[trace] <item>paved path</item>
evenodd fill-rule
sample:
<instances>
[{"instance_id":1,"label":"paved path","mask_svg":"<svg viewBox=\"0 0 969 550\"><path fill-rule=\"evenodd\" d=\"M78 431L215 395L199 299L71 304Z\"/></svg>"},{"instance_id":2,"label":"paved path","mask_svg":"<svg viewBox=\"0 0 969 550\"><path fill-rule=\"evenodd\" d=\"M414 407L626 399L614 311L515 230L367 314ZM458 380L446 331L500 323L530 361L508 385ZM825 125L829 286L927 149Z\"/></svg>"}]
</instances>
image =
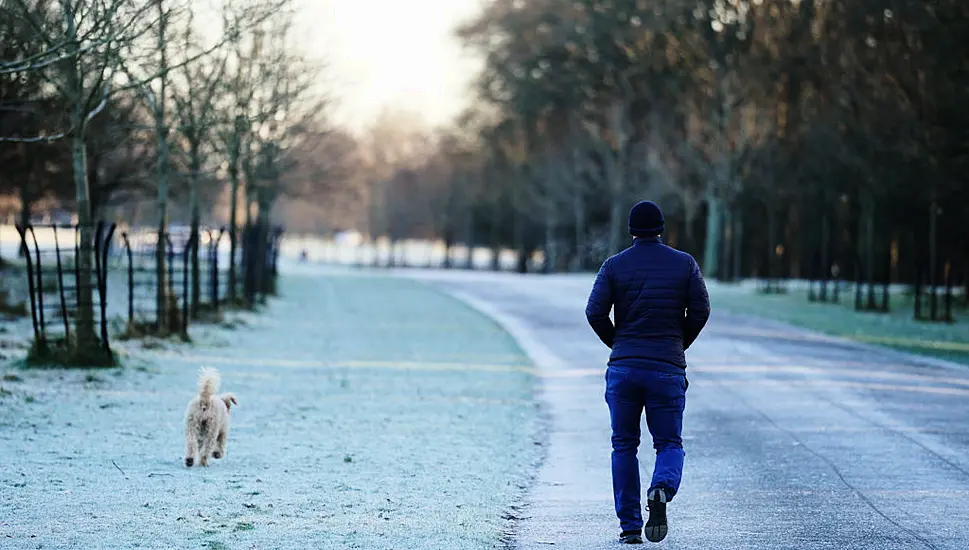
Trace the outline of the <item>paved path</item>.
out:
<instances>
[{"instance_id":1,"label":"paved path","mask_svg":"<svg viewBox=\"0 0 969 550\"><path fill-rule=\"evenodd\" d=\"M871 349L764 322L729 316L715 310L712 321L690 354L690 380L684 436L687 454L684 484L670 511L671 531L664 548L799 550L830 549L969 549L969 369L920 363L898 353ZM434 272L418 275L436 287L455 293L499 320L537 361L544 382L542 396L552 416L547 459L529 498L527 518L518 525L518 546L525 550L556 548L583 549L614 548L618 527L613 513L610 481L608 414L603 399L603 366L608 352L587 328L582 312L591 277L524 277Z\"/></svg>"}]
</instances>

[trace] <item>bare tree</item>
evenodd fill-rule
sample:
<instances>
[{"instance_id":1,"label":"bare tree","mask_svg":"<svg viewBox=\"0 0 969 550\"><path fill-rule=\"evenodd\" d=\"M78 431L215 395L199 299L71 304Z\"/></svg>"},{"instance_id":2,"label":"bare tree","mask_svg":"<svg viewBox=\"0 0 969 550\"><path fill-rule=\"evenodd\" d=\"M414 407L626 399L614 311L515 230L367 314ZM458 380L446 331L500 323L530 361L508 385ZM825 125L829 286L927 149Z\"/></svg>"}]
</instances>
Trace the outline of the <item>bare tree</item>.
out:
<instances>
[{"instance_id":1,"label":"bare tree","mask_svg":"<svg viewBox=\"0 0 969 550\"><path fill-rule=\"evenodd\" d=\"M218 121L217 104L222 79L225 73L228 51L214 52L212 57L198 63L184 65L175 75L179 80L171 91L177 118L177 132L181 139L177 141L181 146L181 153L187 157L189 185L189 203L192 251L191 256L192 286L190 299L192 316L197 316L201 293L201 281L199 251L201 212L199 193L205 167L213 150L213 140ZM188 6L188 23L185 27L181 47L189 56L205 51L202 47L194 25L194 9Z\"/></svg>"},{"instance_id":2,"label":"bare tree","mask_svg":"<svg viewBox=\"0 0 969 550\"><path fill-rule=\"evenodd\" d=\"M297 167L297 157L294 153L301 150L308 140L317 139L328 130L326 99L316 87L321 69L320 64L300 53L294 42L295 10L290 6L278 6L273 14L264 23L264 40L256 62L256 71L260 78L256 81L249 98L252 120L248 155L243 158L247 179L247 212L257 211L255 223L247 218L247 225L255 247L246 250L247 265L258 266L267 262L267 245L270 237L272 209L278 200L289 192L286 176ZM252 273L257 279L249 280L250 296L253 288L266 292L273 290L265 286L266 281L258 279L264 270L256 269Z\"/></svg>"},{"instance_id":3,"label":"bare tree","mask_svg":"<svg viewBox=\"0 0 969 550\"><path fill-rule=\"evenodd\" d=\"M68 109L67 128L53 134L29 137L0 138L4 141L46 141L68 137L71 143L76 206L79 226L79 254L77 260L77 292L78 308L74 344L82 354L96 348L98 339L94 326L92 270L93 227L86 155L85 133L89 122L102 111L115 91L115 78L125 47L146 31L149 3L136 0L58 0L55 6L35 5L27 0L11 0L7 8L30 25L37 39L44 44L44 51L36 57L5 64L5 71L41 71Z\"/></svg>"},{"instance_id":4,"label":"bare tree","mask_svg":"<svg viewBox=\"0 0 969 550\"><path fill-rule=\"evenodd\" d=\"M230 181L229 230L230 249L228 291L230 300L235 301L238 297L238 267L236 262L239 237L238 230L238 203L242 178L240 172L244 170L243 161L250 156L249 147L253 122L252 103L257 81L256 62L262 51L264 36L264 31L257 26L248 33L240 33L232 39L227 64L227 78L221 95L222 107L226 114L218 134L226 159L227 169ZM230 10L227 15L237 20L245 18L244 13Z\"/></svg>"},{"instance_id":5,"label":"bare tree","mask_svg":"<svg viewBox=\"0 0 969 550\"><path fill-rule=\"evenodd\" d=\"M246 28L259 26L272 12L270 7L278 7L279 3L248 5L236 14L227 7L223 14L223 27L221 36L214 45L204 49L192 43L194 18L191 5L167 7L166 0L152 0L157 16L154 47L149 49L150 60L145 64L155 70L155 76L144 80L139 89L153 117L157 151L157 204L158 216L157 231L159 244L156 248L157 309L159 313L159 332L166 333L171 327L166 326L173 300L168 294L169 283L166 279L166 239L168 232L169 195L172 176L170 162L172 145L170 138L173 123L178 128L177 116L187 123L180 126L188 131L184 135L188 145L190 210L192 218L192 242L198 238L198 221L200 216L198 202L198 186L201 169L201 149L212 130L218 79L225 70L226 56L219 50L230 41L238 41L238 37ZM181 72L185 75L198 74L209 81L199 90L199 83L187 78L183 82L182 93L172 85L172 75ZM197 253L193 262L194 283L191 297L183 297L196 303L200 292ZM185 15L183 32L178 33L169 30L176 15ZM185 37L185 48L173 53L171 42L176 33ZM175 104L174 118L168 108L170 102ZM124 66L131 75L131 62ZM173 62L171 57L177 53L181 57ZM214 67L207 74L205 67Z\"/></svg>"},{"instance_id":6,"label":"bare tree","mask_svg":"<svg viewBox=\"0 0 969 550\"><path fill-rule=\"evenodd\" d=\"M169 191L171 178L169 134L170 130L167 107L169 102L170 63L169 48L171 18L173 13L164 0L151 0L156 18L154 24L154 47L149 50L152 59L146 63L156 72L146 79L142 74L131 71L131 62L121 64L132 80L139 81L138 89L151 114L154 128L156 155L156 203L157 213L155 261L157 329L160 334L167 334L172 327L169 326L171 302L167 269ZM134 48L132 44L127 57L136 57L131 53Z\"/></svg>"},{"instance_id":7,"label":"bare tree","mask_svg":"<svg viewBox=\"0 0 969 550\"><path fill-rule=\"evenodd\" d=\"M395 204L392 199L396 194L395 186L408 179L400 177L403 170L413 170L425 162L433 152L430 138L421 118L417 113L399 110L385 110L380 114L364 139L365 148L362 163L367 179L369 211L368 231L373 241L385 236L391 243L390 264L394 261L393 245L400 236L401 223L395 223Z\"/></svg>"}]
</instances>

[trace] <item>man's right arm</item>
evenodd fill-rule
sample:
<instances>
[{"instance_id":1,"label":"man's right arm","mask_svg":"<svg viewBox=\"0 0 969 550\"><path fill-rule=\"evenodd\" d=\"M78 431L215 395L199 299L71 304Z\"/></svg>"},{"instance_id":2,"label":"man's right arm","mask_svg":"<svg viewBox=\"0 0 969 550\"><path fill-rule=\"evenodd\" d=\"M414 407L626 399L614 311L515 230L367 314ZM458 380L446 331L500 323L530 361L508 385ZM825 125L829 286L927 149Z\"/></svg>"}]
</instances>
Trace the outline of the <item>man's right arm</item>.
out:
<instances>
[{"instance_id":1,"label":"man's right arm","mask_svg":"<svg viewBox=\"0 0 969 550\"><path fill-rule=\"evenodd\" d=\"M694 259L690 258L691 268L688 285L687 304L684 326L684 350L689 348L697 338L707 322L710 314L710 305L708 292L699 267Z\"/></svg>"},{"instance_id":2,"label":"man's right arm","mask_svg":"<svg viewBox=\"0 0 969 550\"><path fill-rule=\"evenodd\" d=\"M609 278L609 261L607 260L600 269L597 275L585 309L588 322L602 342L611 349L613 345L616 329L609 316L613 305L613 297L611 285Z\"/></svg>"}]
</instances>

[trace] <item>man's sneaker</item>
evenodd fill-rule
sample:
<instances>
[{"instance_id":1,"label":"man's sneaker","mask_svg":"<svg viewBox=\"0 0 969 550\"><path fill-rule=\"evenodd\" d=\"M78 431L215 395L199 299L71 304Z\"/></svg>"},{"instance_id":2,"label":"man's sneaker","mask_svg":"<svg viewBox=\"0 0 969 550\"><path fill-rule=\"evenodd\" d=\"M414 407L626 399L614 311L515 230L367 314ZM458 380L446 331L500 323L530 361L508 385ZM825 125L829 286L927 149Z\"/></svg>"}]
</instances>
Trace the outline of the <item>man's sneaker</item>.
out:
<instances>
[{"instance_id":1,"label":"man's sneaker","mask_svg":"<svg viewBox=\"0 0 969 550\"><path fill-rule=\"evenodd\" d=\"M663 488L655 488L649 491L647 499L649 515L645 528L645 534L647 539L651 542L658 543L665 539L668 532L668 528L666 511L667 505L667 497Z\"/></svg>"},{"instance_id":2,"label":"man's sneaker","mask_svg":"<svg viewBox=\"0 0 969 550\"><path fill-rule=\"evenodd\" d=\"M623 531L620 535L620 542L624 544L643 544L642 531Z\"/></svg>"}]
</instances>

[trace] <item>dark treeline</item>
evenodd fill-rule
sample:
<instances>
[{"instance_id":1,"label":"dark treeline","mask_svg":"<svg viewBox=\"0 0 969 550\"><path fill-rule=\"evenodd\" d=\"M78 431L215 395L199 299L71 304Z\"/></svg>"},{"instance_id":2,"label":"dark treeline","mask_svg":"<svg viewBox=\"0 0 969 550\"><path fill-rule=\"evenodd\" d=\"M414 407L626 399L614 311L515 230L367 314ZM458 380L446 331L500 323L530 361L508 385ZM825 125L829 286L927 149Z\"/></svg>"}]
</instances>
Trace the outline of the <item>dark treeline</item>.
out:
<instances>
[{"instance_id":1,"label":"dark treeline","mask_svg":"<svg viewBox=\"0 0 969 550\"><path fill-rule=\"evenodd\" d=\"M942 281L948 271L965 278L969 245L963 221L969 217L969 189L966 185L969 110L969 4L960 0L762 0L492 0L480 16L458 30L463 42L486 58L478 80L479 100L420 167L409 166L387 179L426 189L424 195L449 198L420 202L426 224L413 223L415 190L393 208L420 234L522 251L521 269L532 251L544 251L547 270L588 270L627 244L626 213L635 200L649 198L661 203L668 216L668 242L697 256L709 278L825 278L886 282Z\"/></svg>"}]
</instances>

